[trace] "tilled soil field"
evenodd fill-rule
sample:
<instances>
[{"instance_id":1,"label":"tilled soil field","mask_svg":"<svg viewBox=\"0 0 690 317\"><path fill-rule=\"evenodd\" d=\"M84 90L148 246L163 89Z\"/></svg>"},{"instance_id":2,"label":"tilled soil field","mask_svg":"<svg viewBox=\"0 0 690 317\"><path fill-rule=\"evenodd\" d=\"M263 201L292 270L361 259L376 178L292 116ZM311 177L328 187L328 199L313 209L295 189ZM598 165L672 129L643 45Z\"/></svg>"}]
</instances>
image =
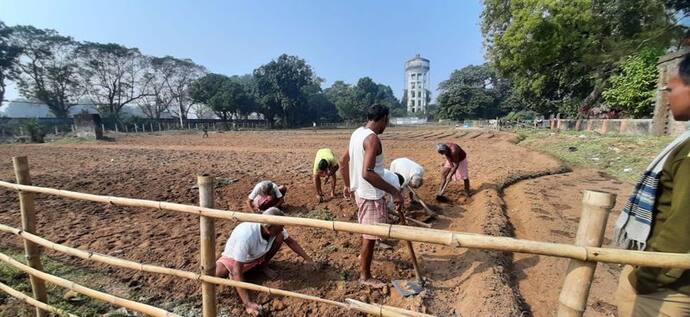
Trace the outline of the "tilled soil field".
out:
<instances>
[{"instance_id":1,"label":"tilled soil field","mask_svg":"<svg viewBox=\"0 0 690 317\"><path fill-rule=\"evenodd\" d=\"M256 182L267 179L289 186L285 210L288 215L327 215L341 221L356 221L355 203L341 198L342 183L338 179L337 197L320 204L316 201L310 176L315 153L319 148L330 147L340 156L346 149L351 130L280 131L211 133L209 138L202 139L200 134L171 134L136 136L116 136L113 142L89 142L77 144L0 145L0 180L14 181L11 156L24 155L29 157L33 184L83 192L192 204L198 204L198 193L194 188L197 174L207 173L223 180L216 190L215 208L246 211L244 200ZM514 263L512 254L414 243L423 271L430 281L423 294L403 299L393 289L372 290L357 283L359 235L301 227L288 227L291 236L301 243L307 252L323 264L316 272L305 268L298 257L287 248L282 249L271 266L280 275L272 281L258 273L250 276L252 282L341 301L347 298L397 306L444 316L508 316L553 314L553 301L544 302L536 295L539 288L560 289L562 274L545 275L556 264L522 266L526 263L540 263L541 257L521 257ZM418 192L431 208L448 217L431 222L434 228L498 235L572 243L572 228L576 227L579 206L571 206L570 214L547 218L529 216L529 207L544 200L538 195L519 195L512 198L510 214L503 199L503 188L520 180L567 171L560 162L548 156L513 144L511 135L489 131L428 128L389 128L382 136L386 166L396 157L409 157L426 168L425 184ZM38 234L58 243L137 261L198 272L199 226L197 217L177 213L139 208L125 208L37 195ZM197 298L200 292L198 283L170 277L102 267L51 252L47 254L75 265L101 270L148 295L148 302L173 310L173 303ZM468 152L473 194L468 200L462 193L462 183L452 183L446 192L449 201L441 203L434 200L442 158L434 152L434 143L454 140ZM405 244L386 240L387 247L377 247L372 268L374 276L386 280L414 278ZM316 316L355 315L335 307L292 299L259 294L259 302L268 305L273 316ZM16 192L0 190L0 223L20 227L20 220ZM226 315L237 316L243 313L235 290L223 287L219 292L220 309ZM217 253L221 251L235 223L228 221L216 221ZM517 209L530 219L524 229L511 222ZM20 247L20 240L3 233L0 237L3 246ZM522 276L515 273L518 266L521 273L539 274L538 283L525 283ZM579 187L564 186L559 194L580 197ZM529 235L543 223L554 228L544 235ZM600 305L611 305L609 298L603 298ZM616 284L606 283L601 287L612 288ZM417 204L411 205L408 209L421 209Z\"/></svg>"}]
</instances>

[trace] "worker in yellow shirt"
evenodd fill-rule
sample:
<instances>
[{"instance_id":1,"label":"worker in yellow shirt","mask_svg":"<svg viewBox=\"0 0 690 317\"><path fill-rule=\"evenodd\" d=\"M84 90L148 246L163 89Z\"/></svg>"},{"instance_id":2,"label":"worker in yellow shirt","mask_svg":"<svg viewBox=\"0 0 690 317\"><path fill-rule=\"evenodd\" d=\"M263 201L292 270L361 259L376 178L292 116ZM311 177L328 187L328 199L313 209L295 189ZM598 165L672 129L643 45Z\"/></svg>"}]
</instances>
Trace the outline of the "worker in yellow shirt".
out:
<instances>
[{"instance_id":1,"label":"worker in yellow shirt","mask_svg":"<svg viewBox=\"0 0 690 317\"><path fill-rule=\"evenodd\" d=\"M336 173L339 169L338 160L332 150L328 148L322 148L317 151L313 168L313 178L316 191L316 197L319 203L324 201L324 195L321 186L321 178L325 177L324 184L327 184L332 177L331 192L331 198L335 196L336 178Z\"/></svg>"}]
</instances>

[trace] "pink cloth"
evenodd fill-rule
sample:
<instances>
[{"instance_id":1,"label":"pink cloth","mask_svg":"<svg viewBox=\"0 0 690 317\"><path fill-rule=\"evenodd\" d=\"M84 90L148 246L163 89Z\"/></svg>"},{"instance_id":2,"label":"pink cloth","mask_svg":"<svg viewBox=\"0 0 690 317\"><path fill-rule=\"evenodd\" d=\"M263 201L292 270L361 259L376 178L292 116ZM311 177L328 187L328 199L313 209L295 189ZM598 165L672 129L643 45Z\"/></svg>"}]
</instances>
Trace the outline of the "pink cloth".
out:
<instances>
[{"instance_id":1,"label":"pink cloth","mask_svg":"<svg viewBox=\"0 0 690 317\"><path fill-rule=\"evenodd\" d=\"M280 198L276 198L272 195L260 195L262 194L258 195L254 198L253 203L255 207L261 210L265 210L273 206L278 203L279 199ZM282 185L280 187L279 185L279 190L283 196L284 197L287 191L287 187Z\"/></svg>"},{"instance_id":2,"label":"pink cloth","mask_svg":"<svg viewBox=\"0 0 690 317\"><path fill-rule=\"evenodd\" d=\"M386 203L384 198L377 200L369 200L361 198L355 195L355 200L358 207L358 222L361 224L369 224L388 223L388 212L386 207ZM362 237L368 240L381 240L381 237L371 235L363 234Z\"/></svg>"},{"instance_id":3,"label":"pink cloth","mask_svg":"<svg viewBox=\"0 0 690 317\"><path fill-rule=\"evenodd\" d=\"M241 269L242 273L245 273L253 268L264 264L265 260L264 255L250 262L241 264ZM237 261L229 257L222 256L216 261L216 265L224 265L231 275L232 268Z\"/></svg>"},{"instance_id":4,"label":"pink cloth","mask_svg":"<svg viewBox=\"0 0 690 317\"><path fill-rule=\"evenodd\" d=\"M271 201L275 199L276 200L273 196L269 195L257 195L253 201L254 206L259 209L265 209L269 208L264 206L271 205ZM261 208L264 207L266 208Z\"/></svg>"},{"instance_id":5,"label":"pink cloth","mask_svg":"<svg viewBox=\"0 0 690 317\"><path fill-rule=\"evenodd\" d=\"M467 158L466 158L460 162L456 171L454 175L452 175L452 180L456 180L456 181L469 179L468 166ZM447 168L451 168L452 170L452 166L451 163L446 160L446 161L443 166Z\"/></svg>"}]
</instances>

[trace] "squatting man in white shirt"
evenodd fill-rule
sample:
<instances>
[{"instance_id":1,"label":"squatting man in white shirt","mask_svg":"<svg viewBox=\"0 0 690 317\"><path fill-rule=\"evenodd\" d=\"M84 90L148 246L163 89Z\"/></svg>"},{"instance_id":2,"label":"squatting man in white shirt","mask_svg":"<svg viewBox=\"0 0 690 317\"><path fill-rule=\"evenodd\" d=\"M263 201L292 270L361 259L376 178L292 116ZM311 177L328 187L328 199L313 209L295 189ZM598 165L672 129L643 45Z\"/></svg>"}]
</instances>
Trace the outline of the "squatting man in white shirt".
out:
<instances>
[{"instance_id":1,"label":"squatting man in white shirt","mask_svg":"<svg viewBox=\"0 0 690 317\"><path fill-rule=\"evenodd\" d=\"M284 242L292 250L304 259L313 269L317 268L310 256L306 253L297 241L290 237L282 225L273 225L247 222L243 222L235 227L227 241L222 255L216 262L216 270L215 275L222 278L229 277L234 280L244 282L244 273L254 269L259 269L269 278L277 278L277 273L268 268L268 264ZM236 288L239 296L245 306L246 312L253 316L258 315L261 308L256 302L252 301L247 290L240 288ZM272 207L263 212L263 215L284 216L283 212L278 208Z\"/></svg>"}]
</instances>

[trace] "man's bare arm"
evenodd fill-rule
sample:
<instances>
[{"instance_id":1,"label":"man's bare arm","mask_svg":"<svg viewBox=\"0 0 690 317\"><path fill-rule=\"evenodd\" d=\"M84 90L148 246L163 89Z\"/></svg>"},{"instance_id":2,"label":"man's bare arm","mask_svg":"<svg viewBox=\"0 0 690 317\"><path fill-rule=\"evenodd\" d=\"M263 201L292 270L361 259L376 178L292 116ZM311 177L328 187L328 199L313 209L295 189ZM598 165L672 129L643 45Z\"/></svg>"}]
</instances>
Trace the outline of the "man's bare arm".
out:
<instances>
[{"instance_id":1,"label":"man's bare arm","mask_svg":"<svg viewBox=\"0 0 690 317\"><path fill-rule=\"evenodd\" d=\"M380 140L376 135L372 134L367 137L364 142L364 158L362 174L364 179L373 186L386 192L394 196L400 195L400 191L381 178L381 176L374 171L376 160L376 156L382 152Z\"/></svg>"},{"instance_id":2,"label":"man's bare arm","mask_svg":"<svg viewBox=\"0 0 690 317\"><path fill-rule=\"evenodd\" d=\"M288 247L300 256L307 262L313 262L313 261L309 255L305 252L298 242L290 237L289 237L283 241L288 245Z\"/></svg>"}]
</instances>

